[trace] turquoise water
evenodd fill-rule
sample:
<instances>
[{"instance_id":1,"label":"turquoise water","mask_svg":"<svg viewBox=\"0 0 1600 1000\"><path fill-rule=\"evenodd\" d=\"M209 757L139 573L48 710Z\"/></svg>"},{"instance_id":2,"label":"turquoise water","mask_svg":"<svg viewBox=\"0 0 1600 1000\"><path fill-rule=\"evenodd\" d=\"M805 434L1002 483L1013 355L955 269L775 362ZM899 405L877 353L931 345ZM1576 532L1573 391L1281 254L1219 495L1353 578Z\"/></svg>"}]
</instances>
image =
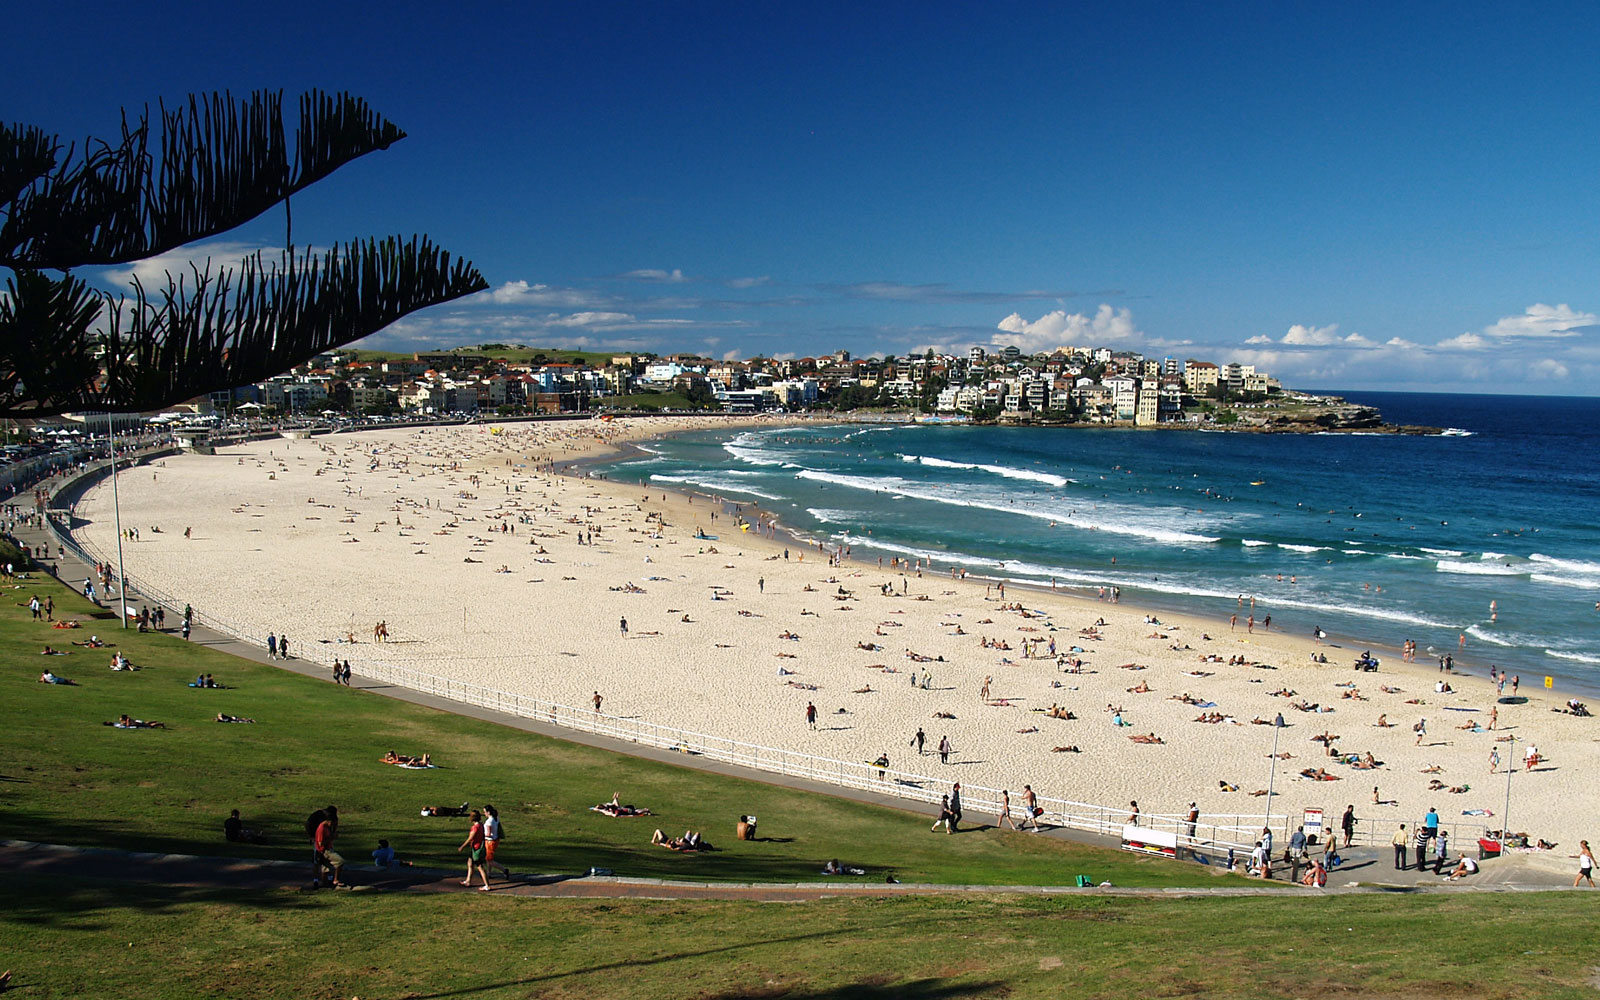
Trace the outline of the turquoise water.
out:
<instances>
[{"instance_id":1,"label":"turquoise water","mask_svg":"<svg viewBox=\"0 0 1600 1000\"><path fill-rule=\"evenodd\" d=\"M850 547L855 558L903 556L932 560L934 569L1071 587L1093 595L1102 587L1120 587L1125 601L1225 617L1253 596L1258 618L1272 614L1274 629L1326 631L1388 645L1414 638L1424 651L1600 687L1600 533L1600 399L1351 393L1348 398L1380 406L1391 421L1453 428L1449 436L1267 435L1173 431L852 425L698 434L652 443L650 459L616 465L611 476L721 494L730 500L755 502L804 537Z\"/></svg>"}]
</instances>

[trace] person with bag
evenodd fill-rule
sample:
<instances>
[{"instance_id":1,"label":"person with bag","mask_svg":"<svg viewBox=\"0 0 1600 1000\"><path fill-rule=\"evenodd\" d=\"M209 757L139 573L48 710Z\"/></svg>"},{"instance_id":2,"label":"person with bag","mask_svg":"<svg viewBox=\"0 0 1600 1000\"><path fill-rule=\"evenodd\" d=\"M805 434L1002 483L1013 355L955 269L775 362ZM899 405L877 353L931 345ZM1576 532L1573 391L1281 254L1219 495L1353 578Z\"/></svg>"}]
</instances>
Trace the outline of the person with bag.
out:
<instances>
[{"instance_id":1,"label":"person with bag","mask_svg":"<svg viewBox=\"0 0 1600 1000\"><path fill-rule=\"evenodd\" d=\"M477 810L472 810L470 817L472 822L467 837L458 848L458 853L464 850L468 851L468 857L466 879L461 882L462 886L470 886L473 873L476 868L484 881L479 891L491 891L485 864L487 851L485 845L486 841L481 813Z\"/></svg>"}]
</instances>

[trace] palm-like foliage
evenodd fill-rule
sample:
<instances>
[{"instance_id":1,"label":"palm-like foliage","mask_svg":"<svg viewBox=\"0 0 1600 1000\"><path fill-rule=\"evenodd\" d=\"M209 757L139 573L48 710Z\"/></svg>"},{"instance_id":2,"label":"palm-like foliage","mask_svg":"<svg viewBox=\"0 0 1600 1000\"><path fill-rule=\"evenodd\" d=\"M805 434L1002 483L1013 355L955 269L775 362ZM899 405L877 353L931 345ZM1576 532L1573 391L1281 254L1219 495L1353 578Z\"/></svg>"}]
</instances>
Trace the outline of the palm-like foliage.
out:
<instances>
[{"instance_id":1,"label":"palm-like foliage","mask_svg":"<svg viewBox=\"0 0 1600 1000\"><path fill-rule=\"evenodd\" d=\"M425 237L357 241L316 255L289 247L275 261L256 255L234 268L193 267L151 292L135 280L130 296L113 297L91 289L69 272L75 267L123 264L151 257L238 227L353 160L405 137L357 97L313 92L301 97L293 144L288 141L281 94L258 93L239 103L226 94L192 99L181 109L161 108L154 130L147 114L123 125L117 142L88 140L80 151L35 127L0 125L0 266L13 272L0 299L0 417L35 417L77 410L143 411L271 376L322 351L365 337L410 312L482 290L488 285L469 262L453 259Z\"/></svg>"}]
</instances>

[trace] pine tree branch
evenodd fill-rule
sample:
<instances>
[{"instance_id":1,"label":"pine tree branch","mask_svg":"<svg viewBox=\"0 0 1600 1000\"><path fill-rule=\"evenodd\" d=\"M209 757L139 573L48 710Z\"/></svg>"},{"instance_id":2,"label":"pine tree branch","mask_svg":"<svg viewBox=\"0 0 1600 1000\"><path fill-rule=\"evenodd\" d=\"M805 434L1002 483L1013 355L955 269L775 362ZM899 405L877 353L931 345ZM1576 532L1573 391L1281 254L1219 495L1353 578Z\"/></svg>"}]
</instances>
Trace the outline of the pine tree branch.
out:
<instances>
[{"instance_id":1,"label":"pine tree branch","mask_svg":"<svg viewBox=\"0 0 1600 1000\"><path fill-rule=\"evenodd\" d=\"M124 114L121 139L115 143L87 140L82 154L44 168L10 194L0 186L0 267L64 270L80 266L118 264L143 259L237 227L355 159L404 138L404 133L355 96L314 91L301 96L294 143L287 142L282 92L257 92L237 103L227 93L189 99L186 107L158 110L159 133L153 141L148 110L131 124ZM21 141L0 143L0 181L13 181L29 170ZM36 150L40 141L55 149L59 141L32 130L28 140Z\"/></svg>"},{"instance_id":2,"label":"pine tree branch","mask_svg":"<svg viewBox=\"0 0 1600 1000\"><path fill-rule=\"evenodd\" d=\"M311 356L366 337L411 312L486 289L488 283L466 261L454 260L424 237L356 242L321 253L286 254L270 264L259 253L235 268L192 265L187 275L168 275L165 286L150 293L136 280L132 299L105 310L104 333L96 337L90 329L102 309L92 293L94 313L70 325L59 322L69 310L64 304L48 311L34 309L47 318L9 333L0 309L0 336L6 336L7 354L0 354L0 373L15 355L36 358L41 349L54 349L63 363L18 374L24 392L6 396L0 380L0 417L37 417L78 410L145 411L278 375ZM35 387L54 386L48 394Z\"/></svg>"}]
</instances>

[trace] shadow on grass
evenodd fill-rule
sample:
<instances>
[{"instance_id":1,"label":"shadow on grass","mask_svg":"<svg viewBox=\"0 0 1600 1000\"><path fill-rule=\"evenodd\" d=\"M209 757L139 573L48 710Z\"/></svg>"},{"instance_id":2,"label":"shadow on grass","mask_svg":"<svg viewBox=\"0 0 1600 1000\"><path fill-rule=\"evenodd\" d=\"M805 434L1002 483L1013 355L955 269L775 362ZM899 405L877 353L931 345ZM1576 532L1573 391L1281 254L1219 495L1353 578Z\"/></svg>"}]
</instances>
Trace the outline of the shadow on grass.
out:
<instances>
[{"instance_id":1,"label":"shadow on grass","mask_svg":"<svg viewBox=\"0 0 1600 1000\"><path fill-rule=\"evenodd\" d=\"M225 904L274 911L295 911L314 906L315 895L266 891L241 892L237 887L224 885L201 887L104 882L0 872L0 885L6 889L5 923L21 926L46 927L69 931L98 932L121 924L98 916L120 910L153 916L171 913L192 905Z\"/></svg>"},{"instance_id":2,"label":"shadow on grass","mask_svg":"<svg viewBox=\"0 0 1600 1000\"><path fill-rule=\"evenodd\" d=\"M765 937L704 949L676 952L638 959L612 962L550 974L465 987L426 994L411 994L413 1000L442 1000L453 997L465 997L512 987L525 987L593 974L622 973L633 969L716 955L727 955L748 949L838 937L839 929L827 929L777 938ZM926 979L903 983L860 983L799 993L790 987L727 992L713 996L708 1000L730 1000L778 997L817 1000L889 1000L937 1000L974 995L991 995L1004 985L998 982L955 984L936 979ZM894 923L893 927L909 931L921 925L942 925L942 918L931 917Z\"/></svg>"},{"instance_id":3,"label":"shadow on grass","mask_svg":"<svg viewBox=\"0 0 1600 1000\"><path fill-rule=\"evenodd\" d=\"M775 988L771 990L745 991L717 994L708 1000L765 1000L781 997L791 1000L910 1000L944 1000L967 996L996 995L1006 989L1006 984L999 981L954 983L941 979L923 979L906 982L885 984L857 983L822 990L799 992L786 988Z\"/></svg>"}]
</instances>

